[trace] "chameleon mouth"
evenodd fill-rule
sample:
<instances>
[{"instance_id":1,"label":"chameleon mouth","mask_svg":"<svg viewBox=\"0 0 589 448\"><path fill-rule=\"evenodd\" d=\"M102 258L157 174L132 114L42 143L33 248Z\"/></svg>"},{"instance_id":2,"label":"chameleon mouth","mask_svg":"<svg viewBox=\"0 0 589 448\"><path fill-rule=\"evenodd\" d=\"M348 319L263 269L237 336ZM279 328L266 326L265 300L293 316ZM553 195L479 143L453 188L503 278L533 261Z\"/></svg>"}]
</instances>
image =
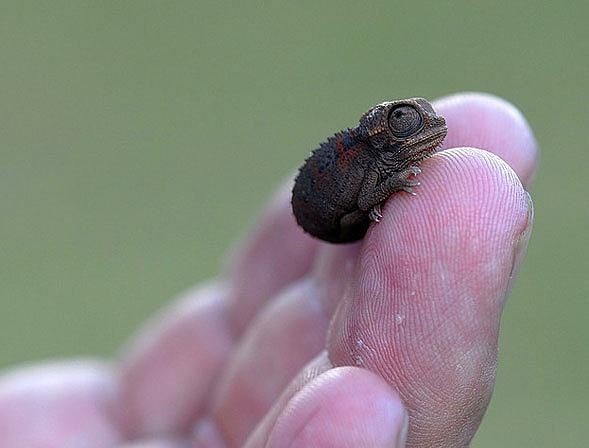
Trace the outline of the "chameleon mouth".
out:
<instances>
[{"instance_id":1,"label":"chameleon mouth","mask_svg":"<svg viewBox=\"0 0 589 448\"><path fill-rule=\"evenodd\" d=\"M417 137L408 141L404 147L409 148L413 151L411 152L432 154L443 142L447 134L447 127L444 125L432 130L428 131Z\"/></svg>"}]
</instances>

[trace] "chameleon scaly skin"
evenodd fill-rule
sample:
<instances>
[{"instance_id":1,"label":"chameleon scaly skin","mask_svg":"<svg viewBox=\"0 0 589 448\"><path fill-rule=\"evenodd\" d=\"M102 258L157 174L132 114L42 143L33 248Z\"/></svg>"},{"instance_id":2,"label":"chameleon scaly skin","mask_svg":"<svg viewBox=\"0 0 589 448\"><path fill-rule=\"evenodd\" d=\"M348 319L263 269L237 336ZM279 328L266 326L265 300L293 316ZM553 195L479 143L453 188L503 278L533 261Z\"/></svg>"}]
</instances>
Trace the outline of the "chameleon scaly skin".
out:
<instances>
[{"instance_id":1,"label":"chameleon scaly skin","mask_svg":"<svg viewBox=\"0 0 589 448\"><path fill-rule=\"evenodd\" d=\"M448 133L444 118L437 114L429 102L422 98L412 98L378 104L364 114L356 127L338 132L314 150L299 170L292 193L292 208L298 224L308 233L313 236L332 243L352 242L363 238L371 221L378 222L381 217L381 204L395 191L404 191L414 194L413 188L420 183L410 178L421 172L418 166L425 158L430 157Z\"/></svg>"}]
</instances>

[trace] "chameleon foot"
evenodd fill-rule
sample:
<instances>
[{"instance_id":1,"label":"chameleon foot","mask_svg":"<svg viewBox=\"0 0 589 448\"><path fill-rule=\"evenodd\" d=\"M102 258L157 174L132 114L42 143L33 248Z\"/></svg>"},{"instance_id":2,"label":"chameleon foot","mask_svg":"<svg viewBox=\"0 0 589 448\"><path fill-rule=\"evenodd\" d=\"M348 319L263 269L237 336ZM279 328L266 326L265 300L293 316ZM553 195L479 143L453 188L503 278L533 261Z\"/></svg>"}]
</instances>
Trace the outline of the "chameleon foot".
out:
<instances>
[{"instance_id":1,"label":"chameleon foot","mask_svg":"<svg viewBox=\"0 0 589 448\"><path fill-rule=\"evenodd\" d=\"M415 166L411 166L399 174L401 180L401 185L402 185L401 189L410 194L416 195L412 187L420 186L420 182L416 180L410 180L409 177L418 175L421 171L420 167Z\"/></svg>"},{"instance_id":2,"label":"chameleon foot","mask_svg":"<svg viewBox=\"0 0 589 448\"><path fill-rule=\"evenodd\" d=\"M380 219L383 217L382 212L381 204L378 204L373 207L372 208L369 213L369 219L372 221L376 222L380 222Z\"/></svg>"}]
</instances>

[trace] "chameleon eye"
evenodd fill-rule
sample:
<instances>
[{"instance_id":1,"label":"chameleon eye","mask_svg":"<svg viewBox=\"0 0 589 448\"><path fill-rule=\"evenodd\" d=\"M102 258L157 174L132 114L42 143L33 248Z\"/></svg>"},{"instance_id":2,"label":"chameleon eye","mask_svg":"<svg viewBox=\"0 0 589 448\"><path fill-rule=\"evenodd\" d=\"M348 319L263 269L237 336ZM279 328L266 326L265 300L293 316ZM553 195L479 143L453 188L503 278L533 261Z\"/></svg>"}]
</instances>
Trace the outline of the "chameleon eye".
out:
<instances>
[{"instance_id":1,"label":"chameleon eye","mask_svg":"<svg viewBox=\"0 0 589 448\"><path fill-rule=\"evenodd\" d=\"M408 137L421 129L423 124L423 120L421 115L416 108L410 105L398 105L392 109L389 115L388 122L389 127L392 133L395 137L402 138Z\"/></svg>"}]
</instances>

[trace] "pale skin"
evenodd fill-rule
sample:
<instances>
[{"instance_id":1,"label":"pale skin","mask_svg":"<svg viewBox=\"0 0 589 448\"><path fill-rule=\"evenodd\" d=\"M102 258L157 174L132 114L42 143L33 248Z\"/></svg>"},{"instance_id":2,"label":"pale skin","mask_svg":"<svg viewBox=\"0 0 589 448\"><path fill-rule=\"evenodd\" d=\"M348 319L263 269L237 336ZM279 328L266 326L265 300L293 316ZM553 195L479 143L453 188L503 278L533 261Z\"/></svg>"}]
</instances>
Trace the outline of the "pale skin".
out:
<instances>
[{"instance_id":1,"label":"pale skin","mask_svg":"<svg viewBox=\"0 0 589 448\"><path fill-rule=\"evenodd\" d=\"M17 369L0 376L0 447L214 447L428 447L467 446L479 427L494 387L499 325L503 306L525 251L532 224L532 205L526 190L536 168L537 146L525 119L513 106L497 98L478 94L459 94L436 101L433 107L447 119L449 132L441 152L422 164L415 196L400 191L384 205L379 223L373 224L361 243L334 246L310 238L297 227L289 209L290 184L282 186L230 257L227 267L215 281L198 286L170 304L144 326L112 362L75 360Z\"/></svg>"}]
</instances>

